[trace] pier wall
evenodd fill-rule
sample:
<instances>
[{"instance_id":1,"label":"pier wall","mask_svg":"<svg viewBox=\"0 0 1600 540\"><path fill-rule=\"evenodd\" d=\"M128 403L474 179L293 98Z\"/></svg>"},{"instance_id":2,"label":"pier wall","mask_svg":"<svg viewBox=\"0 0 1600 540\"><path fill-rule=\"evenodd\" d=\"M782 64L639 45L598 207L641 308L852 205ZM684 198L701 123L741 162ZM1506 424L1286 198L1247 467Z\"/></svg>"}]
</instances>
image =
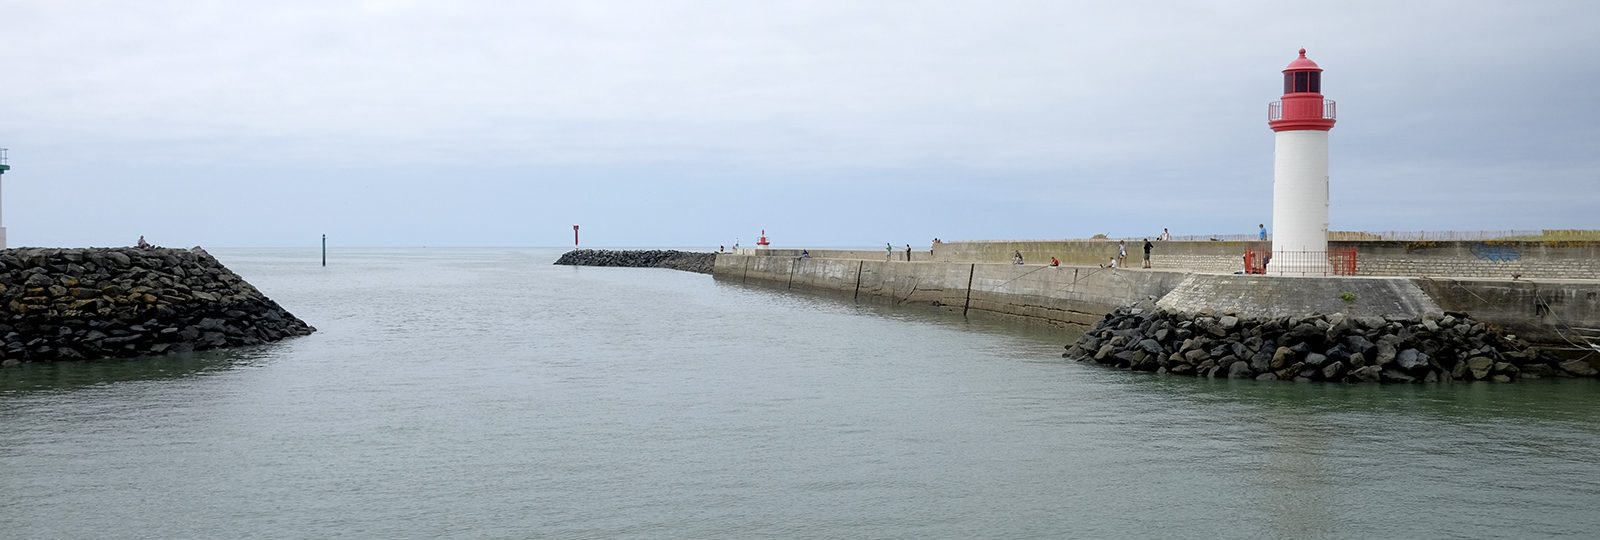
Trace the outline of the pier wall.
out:
<instances>
[{"instance_id":1,"label":"pier wall","mask_svg":"<svg viewBox=\"0 0 1600 540\"><path fill-rule=\"evenodd\" d=\"M1196 312L1207 309L1256 317L1301 315L1314 312L1411 318L1447 310L1468 312L1480 320L1499 325L1534 343L1562 344L1576 328L1600 328L1600 282L1573 281L1569 282L1361 277L1293 278L1203 273L1171 270L1107 269L1096 266L1047 266L945 261L904 262L863 259L832 259L720 254L713 273L716 279L790 289L824 291L861 301L932 306L945 311L1068 328L1083 328L1117 307L1144 300L1179 311Z\"/></svg>"},{"instance_id":2,"label":"pier wall","mask_svg":"<svg viewBox=\"0 0 1600 540\"><path fill-rule=\"evenodd\" d=\"M1330 249L1356 249L1358 276L1484 278L1600 279L1600 241L1492 241L1331 241ZM1014 252L1020 252L1028 263L1044 263L1055 255L1063 264L1093 266L1103 265L1118 252L1115 240L1063 240L1059 241L964 241L946 242L933 246L932 261L1010 263ZM1234 273L1243 269L1242 255L1246 250L1269 251L1272 244L1262 241L1173 241L1155 243L1152 255L1154 269L1216 273ZM1138 266L1142 260L1142 241L1127 242L1128 266Z\"/></svg>"}]
</instances>

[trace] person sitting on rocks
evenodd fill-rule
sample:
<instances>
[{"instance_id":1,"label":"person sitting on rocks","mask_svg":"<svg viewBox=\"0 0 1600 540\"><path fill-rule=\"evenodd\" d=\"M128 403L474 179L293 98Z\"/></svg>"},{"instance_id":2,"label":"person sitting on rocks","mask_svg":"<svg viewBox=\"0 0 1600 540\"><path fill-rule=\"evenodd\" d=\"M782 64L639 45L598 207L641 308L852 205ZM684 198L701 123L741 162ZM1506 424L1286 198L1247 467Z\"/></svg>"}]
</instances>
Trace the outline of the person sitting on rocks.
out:
<instances>
[{"instance_id":1,"label":"person sitting on rocks","mask_svg":"<svg viewBox=\"0 0 1600 540\"><path fill-rule=\"evenodd\" d=\"M1017 265L1021 265L1025 264L1023 257L1019 250L1014 251L1013 260L1013 264Z\"/></svg>"},{"instance_id":2,"label":"person sitting on rocks","mask_svg":"<svg viewBox=\"0 0 1600 540\"><path fill-rule=\"evenodd\" d=\"M152 244L148 243L143 235L140 235L136 245L137 249L150 249L154 247Z\"/></svg>"},{"instance_id":3,"label":"person sitting on rocks","mask_svg":"<svg viewBox=\"0 0 1600 540\"><path fill-rule=\"evenodd\" d=\"M1055 267L1061 266L1060 265L1060 261L1054 256L1052 256L1050 262L1050 266Z\"/></svg>"}]
</instances>

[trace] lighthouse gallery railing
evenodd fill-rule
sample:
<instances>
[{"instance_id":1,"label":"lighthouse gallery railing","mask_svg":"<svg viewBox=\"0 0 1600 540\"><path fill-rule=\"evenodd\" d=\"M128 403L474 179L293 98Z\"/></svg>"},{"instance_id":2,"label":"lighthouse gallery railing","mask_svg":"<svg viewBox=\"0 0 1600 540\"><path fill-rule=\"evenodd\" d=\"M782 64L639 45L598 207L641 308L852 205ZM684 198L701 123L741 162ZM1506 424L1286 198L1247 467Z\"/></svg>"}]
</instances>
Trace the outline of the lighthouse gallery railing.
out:
<instances>
[{"instance_id":1,"label":"lighthouse gallery railing","mask_svg":"<svg viewBox=\"0 0 1600 540\"><path fill-rule=\"evenodd\" d=\"M1322 115L1322 119L1337 120L1336 109L1336 101L1329 99L1323 99ZM1283 117L1282 100L1269 103L1268 118L1269 122L1279 120Z\"/></svg>"}]
</instances>

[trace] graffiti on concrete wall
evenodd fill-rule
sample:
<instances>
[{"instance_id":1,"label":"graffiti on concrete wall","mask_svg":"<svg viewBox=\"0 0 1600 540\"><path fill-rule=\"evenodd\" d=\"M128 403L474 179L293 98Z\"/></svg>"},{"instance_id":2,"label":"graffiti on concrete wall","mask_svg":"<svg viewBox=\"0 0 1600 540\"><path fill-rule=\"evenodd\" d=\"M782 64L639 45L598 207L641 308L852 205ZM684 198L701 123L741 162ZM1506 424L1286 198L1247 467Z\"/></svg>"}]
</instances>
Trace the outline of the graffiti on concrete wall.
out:
<instances>
[{"instance_id":1,"label":"graffiti on concrete wall","mask_svg":"<svg viewBox=\"0 0 1600 540\"><path fill-rule=\"evenodd\" d=\"M1471 249L1474 256L1479 259L1495 262L1508 262L1520 260L1520 252L1517 248L1510 246L1496 246L1480 244L1476 244Z\"/></svg>"}]
</instances>

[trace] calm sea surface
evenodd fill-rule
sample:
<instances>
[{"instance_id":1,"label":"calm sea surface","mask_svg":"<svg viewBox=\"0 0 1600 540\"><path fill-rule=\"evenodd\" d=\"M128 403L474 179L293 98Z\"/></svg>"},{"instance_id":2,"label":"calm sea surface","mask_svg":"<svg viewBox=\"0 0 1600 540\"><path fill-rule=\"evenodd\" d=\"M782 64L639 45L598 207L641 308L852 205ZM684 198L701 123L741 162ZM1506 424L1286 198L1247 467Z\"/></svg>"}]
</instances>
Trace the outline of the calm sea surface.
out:
<instances>
[{"instance_id":1,"label":"calm sea surface","mask_svg":"<svg viewBox=\"0 0 1600 540\"><path fill-rule=\"evenodd\" d=\"M175 357L0 369L0 538L527 537L594 538L1487 538L1596 537L1600 526L1600 386L1591 381L1545 380L1505 385L1367 386L1193 380L1114 371L1058 358L1071 336L964 320L918 308L891 308L729 283L669 270L553 267L558 250L517 249L336 251L325 270L310 250L215 250L220 259L321 332L309 337L250 349Z\"/></svg>"}]
</instances>

